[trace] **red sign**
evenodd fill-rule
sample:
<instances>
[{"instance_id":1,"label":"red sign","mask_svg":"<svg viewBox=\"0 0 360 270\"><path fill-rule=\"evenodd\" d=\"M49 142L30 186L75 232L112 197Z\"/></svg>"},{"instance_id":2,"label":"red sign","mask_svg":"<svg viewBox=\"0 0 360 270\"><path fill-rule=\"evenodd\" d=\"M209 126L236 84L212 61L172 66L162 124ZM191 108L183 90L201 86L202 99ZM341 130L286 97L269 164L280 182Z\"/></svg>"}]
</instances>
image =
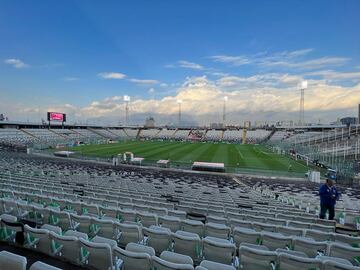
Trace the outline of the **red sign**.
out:
<instances>
[{"instance_id":1,"label":"red sign","mask_svg":"<svg viewBox=\"0 0 360 270\"><path fill-rule=\"evenodd\" d=\"M64 120L64 114L60 113L52 112L48 113L50 114L50 121L59 121L63 122Z\"/></svg>"}]
</instances>

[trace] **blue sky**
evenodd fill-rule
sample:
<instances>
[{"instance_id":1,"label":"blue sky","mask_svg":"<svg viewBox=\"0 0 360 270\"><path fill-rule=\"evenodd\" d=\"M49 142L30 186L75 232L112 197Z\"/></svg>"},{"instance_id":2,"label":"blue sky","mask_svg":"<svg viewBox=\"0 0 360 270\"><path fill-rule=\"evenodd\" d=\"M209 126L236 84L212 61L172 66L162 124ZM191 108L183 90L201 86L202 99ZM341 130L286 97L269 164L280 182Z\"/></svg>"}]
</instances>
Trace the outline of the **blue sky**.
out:
<instances>
[{"instance_id":1,"label":"blue sky","mask_svg":"<svg viewBox=\"0 0 360 270\"><path fill-rule=\"evenodd\" d=\"M36 110L62 109L80 119L101 116L110 118L115 114L120 114L123 107L119 96L129 94L136 103L132 107L134 113L174 114L165 103L181 98L187 101L183 108L190 114L194 111L199 118L208 119L209 115L216 114L210 107L202 111L197 108L202 95L213 95L216 99L227 94L235 100L252 99L250 106L240 106L242 111L256 118L257 112L267 110L263 103L254 100L254 92L263 97L269 94L279 101L279 106L271 106L270 112L295 112L292 106L282 99L295 99L290 93L302 79L308 79L313 90L335 89L334 94L327 103L309 104L309 110L319 111L319 118L327 110L353 112L355 107L360 78L360 1L352 1L204 1L56 1L0 1L0 93L3 101L0 105L0 111L13 118L36 117ZM336 108L337 100L342 97L352 99ZM229 104L229 108L236 111L238 106ZM211 102L205 96L203 102ZM171 122L171 117L163 120ZM259 112L259 119L263 117Z\"/></svg>"}]
</instances>

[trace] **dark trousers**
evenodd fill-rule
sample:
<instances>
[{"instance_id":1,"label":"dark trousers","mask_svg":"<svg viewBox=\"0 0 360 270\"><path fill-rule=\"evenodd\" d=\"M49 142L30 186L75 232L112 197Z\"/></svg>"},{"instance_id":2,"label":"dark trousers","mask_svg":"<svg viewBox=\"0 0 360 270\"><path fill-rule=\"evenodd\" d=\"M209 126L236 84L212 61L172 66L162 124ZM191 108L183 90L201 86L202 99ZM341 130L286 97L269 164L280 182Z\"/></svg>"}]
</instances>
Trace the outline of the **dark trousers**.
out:
<instances>
[{"instance_id":1,"label":"dark trousers","mask_svg":"<svg viewBox=\"0 0 360 270\"><path fill-rule=\"evenodd\" d=\"M320 219L325 219L326 212L329 211L329 220L333 220L335 215L335 206L327 205L321 205L320 214Z\"/></svg>"}]
</instances>

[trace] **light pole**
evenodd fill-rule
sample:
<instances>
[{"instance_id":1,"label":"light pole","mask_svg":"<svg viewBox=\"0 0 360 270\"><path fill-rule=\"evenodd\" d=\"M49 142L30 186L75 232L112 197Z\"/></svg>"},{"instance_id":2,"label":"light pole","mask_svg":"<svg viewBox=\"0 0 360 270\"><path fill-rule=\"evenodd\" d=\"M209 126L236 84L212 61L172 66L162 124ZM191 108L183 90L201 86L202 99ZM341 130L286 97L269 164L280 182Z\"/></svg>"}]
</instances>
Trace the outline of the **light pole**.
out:
<instances>
[{"instance_id":1,"label":"light pole","mask_svg":"<svg viewBox=\"0 0 360 270\"><path fill-rule=\"evenodd\" d=\"M228 101L228 97L226 96L224 96L223 111L223 128L225 127L226 123L226 102Z\"/></svg>"},{"instance_id":2,"label":"light pole","mask_svg":"<svg viewBox=\"0 0 360 270\"><path fill-rule=\"evenodd\" d=\"M178 125L180 128L181 122L181 107L182 101L180 98L178 101L177 99L178 107Z\"/></svg>"},{"instance_id":3,"label":"light pole","mask_svg":"<svg viewBox=\"0 0 360 270\"><path fill-rule=\"evenodd\" d=\"M307 90L308 83L307 81L303 81L300 86L301 97L300 98L300 105L299 120L299 124L301 125L305 124L304 115L304 93L306 88Z\"/></svg>"},{"instance_id":4,"label":"light pole","mask_svg":"<svg viewBox=\"0 0 360 270\"><path fill-rule=\"evenodd\" d=\"M123 99L125 103L125 121L126 125L129 125L129 110L130 96L126 95L124 95Z\"/></svg>"}]
</instances>

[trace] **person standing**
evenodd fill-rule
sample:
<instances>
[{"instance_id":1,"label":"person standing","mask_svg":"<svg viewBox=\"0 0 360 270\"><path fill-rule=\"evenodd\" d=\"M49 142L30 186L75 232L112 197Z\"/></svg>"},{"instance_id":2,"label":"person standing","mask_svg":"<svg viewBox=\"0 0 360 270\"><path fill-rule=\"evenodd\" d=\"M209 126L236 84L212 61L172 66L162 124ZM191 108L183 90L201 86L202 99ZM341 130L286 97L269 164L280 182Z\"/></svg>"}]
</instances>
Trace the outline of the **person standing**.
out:
<instances>
[{"instance_id":1,"label":"person standing","mask_svg":"<svg viewBox=\"0 0 360 270\"><path fill-rule=\"evenodd\" d=\"M319 192L320 200L320 219L325 219L326 212L328 211L329 213L329 220L333 220L335 215L335 205L340 196L340 194L337 190L334 184L334 181L330 179L326 179L326 182L320 186Z\"/></svg>"}]
</instances>

